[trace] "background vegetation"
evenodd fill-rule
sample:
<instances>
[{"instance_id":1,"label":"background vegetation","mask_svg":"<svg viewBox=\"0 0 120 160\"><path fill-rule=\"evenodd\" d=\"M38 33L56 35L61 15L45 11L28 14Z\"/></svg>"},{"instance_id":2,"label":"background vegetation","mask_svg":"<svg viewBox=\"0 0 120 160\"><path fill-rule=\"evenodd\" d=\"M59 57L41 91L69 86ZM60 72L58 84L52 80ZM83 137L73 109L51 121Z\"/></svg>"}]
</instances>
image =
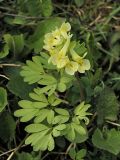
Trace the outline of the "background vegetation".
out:
<instances>
[{"instance_id":1,"label":"background vegetation","mask_svg":"<svg viewBox=\"0 0 120 160\"><path fill-rule=\"evenodd\" d=\"M14 1L10 0L0 0L0 77L0 160L46 160L66 160L80 160L84 159L89 160L115 160L120 159L120 117L119 113L120 101L120 58L120 0L38 0L18 0ZM75 38L81 42L85 42L88 52L88 56L91 63L91 70L84 75L84 74L79 77L79 90L75 85L70 89L65 98L73 105L75 105L80 101L84 100L91 105L90 112L93 114L90 118L90 122L88 126L88 130L89 138L83 143L77 144L76 147L63 138L56 138L56 148L51 152L46 151L44 152L34 152L31 146L23 144L25 139L26 139L25 124L19 122L19 119L14 116L14 111L19 108L18 103L19 100L28 98L28 93L36 86L25 83L19 73L23 64L24 64L26 60L31 59L33 55L37 55L42 49L44 34L59 21L57 17L61 17L70 23L72 27L72 32Z\"/></svg>"}]
</instances>

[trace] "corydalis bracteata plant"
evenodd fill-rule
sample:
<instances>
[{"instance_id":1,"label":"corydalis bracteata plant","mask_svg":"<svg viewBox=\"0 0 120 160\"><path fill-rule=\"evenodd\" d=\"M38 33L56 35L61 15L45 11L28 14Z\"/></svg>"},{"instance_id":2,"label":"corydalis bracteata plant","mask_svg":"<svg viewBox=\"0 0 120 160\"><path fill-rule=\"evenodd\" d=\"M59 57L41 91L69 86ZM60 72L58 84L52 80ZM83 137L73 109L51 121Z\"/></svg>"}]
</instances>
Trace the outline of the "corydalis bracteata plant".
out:
<instances>
[{"instance_id":1,"label":"corydalis bracteata plant","mask_svg":"<svg viewBox=\"0 0 120 160\"><path fill-rule=\"evenodd\" d=\"M31 62L30 60L26 61L26 65L22 67L21 75L24 77L24 81L30 84L34 84L35 83L38 87L34 89L32 93L29 93L29 100L23 100L19 101L19 106L22 108L16 111L15 112L15 116L20 117L20 122L26 122L30 121L32 124L26 126L25 130L31 135L26 139L25 143L31 145L35 151L48 149L49 151L53 150L55 146L55 142L54 140L56 137L63 136L70 141L75 143L79 143L84 142L87 138L87 130L86 125L88 125L89 121L88 115L92 115L86 111L89 109L90 105L83 102L75 106L71 106L64 98L60 99L59 93L62 92L68 91L71 86L72 86L75 79L74 73L77 72L84 73L85 71L90 69L90 63L88 59L84 59L87 53L84 44L80 44L74 41L71 41L72 36L70 32L71 27L69 23L63 23L60 27L55 29L55 30L50 32L45 35L44 44L43 48L47 51L47 53L43 52L40 53L40 56L33 56ZM81 46L83 51L79 50L79 55L76 51L76 47L78 44L81 49Z\"/></svg>"}]
</instances>

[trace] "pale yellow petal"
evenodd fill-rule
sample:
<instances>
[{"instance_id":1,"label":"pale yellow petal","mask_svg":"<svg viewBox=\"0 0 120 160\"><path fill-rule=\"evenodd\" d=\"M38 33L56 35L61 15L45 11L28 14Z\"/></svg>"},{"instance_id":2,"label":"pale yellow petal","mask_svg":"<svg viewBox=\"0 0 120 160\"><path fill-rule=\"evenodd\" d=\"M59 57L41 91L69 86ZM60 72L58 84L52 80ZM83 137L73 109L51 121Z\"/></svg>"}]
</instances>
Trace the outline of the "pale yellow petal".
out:
<instances>
[{"instance_id":1,"label":"pale yellow petal","mask_svg":"<svg viewBox=\"0 0 120 160\"><path fill-rule=\"evenodd\" d=\"M63 47L60 52L61 55L61 53L65 55L66 55L66 53L68 50L70 42L70 38L72 37L69 36L66 41Z\"/></svg>"},{"instance_id":2,"label":"pale yellow petal","mask_svg":"<svg viewBox=\"0 0 120 160\"><path fill-rule=\"evenodd\" d=\"M63 57L62 58L58 60L57 67L57 68L61 68L65 67L69 60L67 56Z\"/></svg>"},{"instance_id":3,"label":"pale yellow petal","mask_svg":"<svg viewBox=\"0 0 120 160\"><path fill-rule=\"evenodd\" d=\"M81 65L79 62L79 66L78 71L81 73L85 73L85 71L90 69L90 61L86 59L83 59Z\"/></svg>"},{"instance_id":4,"label":"pale yellow petal","mask_svg":"<svg viewBox=\"0 0 120 160\"><path fill-rule=\"evenodd\" d=\"M71 30L71 26L70 23L67 22L67 23L64 22L61 26L60 30L66 32L70 31Z\"/></svg>"},{"instance_id":5,"label":"pale yellow petal","mask_svg":"<svg viewBox=\"0 0 120 160\"><path fill-rule=\"evenodd\" d=\"M80 60L81 62L82 57L80 57L73 49L72 54L72 59L77 62L79 63Z\"/></svg>"},{"instance_id":6,"label":"pale yellow petal","mask_svg":"<svg viewBox=\"0 0 120 160\"><path fill-rule=\"evenodd\" d=\"M78 63L73 61L71 61L68 63L67 64L65 67L65 69L66 73L70 75L74 75L74 74L78 69Z\"/></svg>"},{"instance_id":7,"label":"pale yellow petal","mask_svg":"<svg viewBox=\"0 0 120 160\"><path fill-rule=\"evenodd\" d=\"M57 68L62 68L67 64L69 60L67 56L65 56L62 54L56 54L54 55L53 55L50 57L48 62L50 63L51 61L55 66L56 64Z\"/></svg>"},{"instance_id":8,"label":"pale yellow petal","mask_svg":"<svg viewBox=\"0 0 120 160\"><path fill-rule=\"evenodd\" d=\"M72 26L68 23L66 23L64 22L61 26L60 31L63 37L66 39L68 35L67 32L70 31L71 27Z\"/></svg>"},{"instance_id":9,"label":"pale yellow petal","mask_svg":"<svg viewBox=\"0 0 120 160\"><path fill-rule=\"evenodd\" d=\"M59 29L56 29L56 30L52 32L52 35L55 37L60 37L61 35L61 33Z\"/></svg>"}]
</instances>

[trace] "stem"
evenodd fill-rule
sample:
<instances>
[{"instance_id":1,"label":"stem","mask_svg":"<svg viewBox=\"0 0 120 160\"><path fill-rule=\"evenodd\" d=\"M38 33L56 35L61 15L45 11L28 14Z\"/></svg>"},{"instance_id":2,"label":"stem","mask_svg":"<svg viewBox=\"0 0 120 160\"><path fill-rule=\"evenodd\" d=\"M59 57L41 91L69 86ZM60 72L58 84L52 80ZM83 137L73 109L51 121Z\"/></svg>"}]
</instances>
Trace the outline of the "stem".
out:
<instances>
[{"instance_id":1,"label":"stem","mask_svg":"<svg viewBox=\"0 0 120 160\"><path fill-rule=\"evenodd\" d=\"M79 87L80 93L81 102L85 100L85 97L83 88L80 82L80 80L77 72L76 77L76 79Z\"/></svg>"},{"instance_id":2,"label":"stem","mask_svg":"<svg viewBox=\"0 0 120 160\"><path fill-rule=\"evenodd\" d=\"M7 160L11 160L11 159L15 153L19 150L24 142L28 136L28 134L21 142L15 149L9 156L7 159Z\"/></svg>"}]
</instances>

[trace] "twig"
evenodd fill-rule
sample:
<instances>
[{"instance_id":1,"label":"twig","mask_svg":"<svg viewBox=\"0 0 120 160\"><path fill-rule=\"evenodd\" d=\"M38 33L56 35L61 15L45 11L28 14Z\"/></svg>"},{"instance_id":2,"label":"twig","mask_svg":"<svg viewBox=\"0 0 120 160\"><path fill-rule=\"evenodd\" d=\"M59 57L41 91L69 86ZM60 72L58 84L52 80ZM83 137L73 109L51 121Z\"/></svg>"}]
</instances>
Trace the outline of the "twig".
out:
<instances>
[{"instance_id":1,"label":"twig","mask_svg":"<svg viewBox=\"0 0 120 160\"><path fill-rule=\"evenodd\" d=\"M44 160L50 153L48 153L40 160Z\"/></svg>"},{"instance_id":2,"label":"twig","mask_svg":"<svg viewBox=\"0 0 120 160\"><path fill-rule=\"evenodd\" d=\"M101 14L99 14L97 18L92 22L91 22L89 26L93 26L94 24L98 22L98 21L101 17Z\"/></svg>"},{"instance_id":3,"label":"twig","mask_svg":"<svg viewBox=\"0 0 120 160\"><path fill-rule=\"evenodd\" d=\"M0 68L3 68L4 66L13 67L20 67L22 65L18 64L0 64Z\"/></svg>"},{"instance_id":4,"label":"twig","mask_svg":"<svg viewBox=\"0 0 120 160\"><path fill-rule=\"evenodd\" d=\"M116 126L120 127L120 124L113 122L112 122L108 120L106 122L115 126Z\"/></svg>"},{"instance_id":5,"label":"twig","mask_svg":"<svg viewBox=\"0 0 120 160\"><path fill-rule=\"evenodd\" d=\"M8 80L9 80L11 79L6 76L1 74L0 73L0 77L2 77Z\"/></svg>"},{"instance_id":6,"label":"twig","mask_svg":"<svg viewBox=\"0 0 120 160\"><path fill-rule=\"evenodd\" d=\"M13 11L11 8L0 6L0 9L8 11Z\"/></svg>"},{"instance_id":7,"label":"twig","mask_svg":"<svg viewBox=\"0 0 120 160\"><path fill-rule=\"evenodd\" d=\"M9 153L13 152L16 148L12 149L1 154L0 153L0 157L1 157L8 154ZM28 146L26 145L22 145L21 148Z\"/></svg>"},{"instance_id":8,"label":"twig","mask_svg":"<svg viewBox=\"0 0 120 160\"><path fill-rule=\"evenodd\" d=\"M16 152L20 149L25 140L28 136L28 134L21 142L18 146L19 147L16 147L14 151L11 153L7 159L7 160L11 160L11 159Z\"/></svg>"},{"instance_id":9,"label":"twig","mask_svg":"<svg viewBox=\"0 0 120 160\"><path fill-rule=\"evenodd\" d=\"M46 19L44 17L40 17L30 16L19 15L11 13L1 13L4 15L14 17L18 17L26 19Z\"/></svg>"}]
</instances>

